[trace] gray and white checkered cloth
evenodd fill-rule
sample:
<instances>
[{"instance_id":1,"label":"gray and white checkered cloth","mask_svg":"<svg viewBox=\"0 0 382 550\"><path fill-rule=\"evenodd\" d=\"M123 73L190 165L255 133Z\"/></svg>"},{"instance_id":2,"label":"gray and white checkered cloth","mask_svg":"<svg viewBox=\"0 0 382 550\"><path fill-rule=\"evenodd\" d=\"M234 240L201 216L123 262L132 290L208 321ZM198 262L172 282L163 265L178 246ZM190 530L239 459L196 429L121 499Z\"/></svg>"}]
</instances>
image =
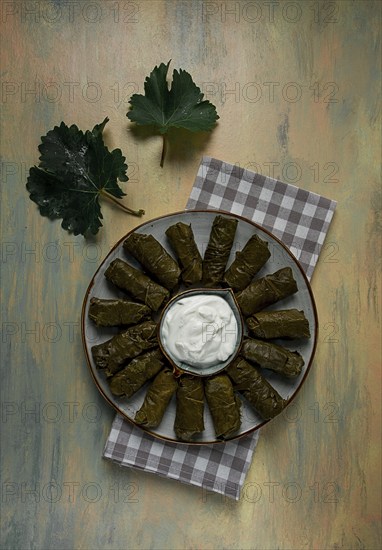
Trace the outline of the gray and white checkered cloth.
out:
<instances>
[{"instance_id":1,"label":"gray and white checkered cloth","mask_svg":"<svg viewBox=\"0 0 382 550\"><path fill-rule=\"evenodd\" d=\"M336 202L316 194L282 182L209 157L203 157L186 209L219 209L248 218L271 232L283 242L300 262L310 280L336 207Z\"/></svg>"},{"instance_id":2,"label":"gray and white checkered cloth","mask_svg":"<svg viewBox=\"0 0 382 550\"><path fill-rule=\"evenodd\" d=\"M210 157L203 157L186 209L219 209L246 217L270 231L287 245L300 262L309 278L311 277L336 207L336 202L277 180L258 174ZM248 436L229 442L209 445L188 445L166 442L152 437L117 415L106 443L103 456L123 466L127 466L200 487L238 500L259 436L259 429Z\"/></svg>"}]
</instances>

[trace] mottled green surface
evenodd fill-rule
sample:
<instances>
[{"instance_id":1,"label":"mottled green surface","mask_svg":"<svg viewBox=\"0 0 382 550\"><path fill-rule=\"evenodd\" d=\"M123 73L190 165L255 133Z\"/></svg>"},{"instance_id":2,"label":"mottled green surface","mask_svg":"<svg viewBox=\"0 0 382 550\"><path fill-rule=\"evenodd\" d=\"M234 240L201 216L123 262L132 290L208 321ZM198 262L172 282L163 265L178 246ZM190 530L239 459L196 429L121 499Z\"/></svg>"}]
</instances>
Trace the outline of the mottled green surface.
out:
<instances>
[{"instance_id":1,"label":"mottled green surface","mask_svg":"<svg viewBox=\"0 0 382 550\"><path fill-rule=\"evenodd\" d=\"M148 1L128 2L2 2L2 311L2 549L147 549L184 548L213 549L375 549L380 547L380 278L380 116L380 1L275 2L272 9L266 2ZM293 405L263 429L240 503L150 475L120 468L100 458L114 413L100 397L87 369L81 344L79 324L82 299L93 272L113 244L139 222L106 203L103 208L105 226L92 242L70 236L54 223L40 217L25 188L28 167L37 162L39 137L62 120L89 129L109 115L106 138L110 147L121 147L130 165L126 205L146 209L146 219L184 208L202 153L274 176L337 200L338 206L313 282L321 326L317 353L311 373ZM133 128L125 116L131 92L143 91L144 78L156 64L172 58L172 68L186 68L216 107L221 119L212 135L189 137L185 131L170 147L164 169L159 169L161 138Z\"/></svg>"}]
</instances>

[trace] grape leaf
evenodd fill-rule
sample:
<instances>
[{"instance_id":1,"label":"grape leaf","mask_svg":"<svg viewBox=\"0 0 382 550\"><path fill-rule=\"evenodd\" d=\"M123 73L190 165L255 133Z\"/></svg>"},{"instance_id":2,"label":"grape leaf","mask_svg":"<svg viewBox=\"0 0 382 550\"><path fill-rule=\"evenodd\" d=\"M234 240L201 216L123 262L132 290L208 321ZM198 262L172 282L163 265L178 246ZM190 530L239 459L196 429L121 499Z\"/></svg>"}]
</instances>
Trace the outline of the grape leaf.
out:
<instances>
[{"instance_id":1,"label":"grape leaf","mask_svg":"<svg viewBox=\"0 0 382 550\"><path fill-rule=\"evenodd\" d=\"M69 127L63 122L41 138L39 149L41 154L39 166L30 169L26 187L30 194L30 199L38 205L41 215L54 219L62 217L62 227L75 235L91 233L96 234L101 226L102 215L99 200L100 195L105 195L131 213L142 216L143 211L135 212L115 200L126 195L119 186L117 180L124 182L128 181L126 160L119 148L109 152L103 141L103 130L109 119L105 118L103 122L95 126L92 131L82 132L75 124Z\"/></svg>"},{"instance_id":2,"label":"grape leaf","mask_svg":"<svg viewBox=\"0 0 382 550\"><path fill-rule=\"evenodd\" d=\"M126 114L128 118L139 125L151 125L157 128L162 135L166 134L171 127L182 128L195 132L212 130L218 117L215 106L207 100L203 100L204 95L194 82L190 74L182 69L173 71L171 88L169 89L166 79L169 67L170 60L167 65L163 63L155 67L145 81L144 85L145 95L134 93L130 99L131 110Z\"/></svg>"}]
</instances>

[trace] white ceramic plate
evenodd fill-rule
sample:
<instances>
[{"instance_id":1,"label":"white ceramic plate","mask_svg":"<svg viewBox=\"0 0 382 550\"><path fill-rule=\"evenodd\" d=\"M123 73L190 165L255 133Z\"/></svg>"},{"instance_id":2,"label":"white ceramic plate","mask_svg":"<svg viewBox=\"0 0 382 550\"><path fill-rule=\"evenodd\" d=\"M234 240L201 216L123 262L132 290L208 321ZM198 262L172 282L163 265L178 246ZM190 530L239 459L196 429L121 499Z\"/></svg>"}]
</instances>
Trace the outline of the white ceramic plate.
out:
<instances>
[{"instance_id":1,"label":"white ceramic plate","mask_svg":"<svg viewBox=\"0 0 382 550\"><path fill-rule=\"evenodd\" d=\"M262 373L283 398L293 398L305 379L312 362L316 346L318 327L317 314L311 287L299 263L283 243L267 231L247 219L225 212L215 210L205 211L187 211L168 215L146 222L132 232L151 234L171 253L170 247L165 232L168 227L180 221L187 224L191 224L198 247L203 257L207 245L213 220L219 214L237 219L238 223L235 240L227 266L232 262L236 251L242 249L250 237L255 234L269 243L270 259L256 276L257 278L285 267L291 268L299 289L297 293L268 308L270 310L294 308L304 311L310 326L311 336L310 340L274 341L292 350L297 350L303 357L305 363L301 375L294 379L288 379L264 369ZM117 328L99 328L87 317L91 297L106 299L127 296L104 278L105 270L114 259L119 258L140 269L139 263L123 249L123 243L128 235L125 235L113 248L101 264L90 283L85 296L82 311L82 337L87 361L94 380L102 395L120 414L133 423L135 414L142 404L147 388L147 384L130 399L115 397L111 392L104 373L96 368L91 352L91 346L107 340L121 330ZM171 441L178 441L173 428L175 417L176 403L174 395L160 425L155 429L144 429L151 435ZM245 435L259 428L266 423L243 398L241 430L232 439ZM216 439L212 419L206 403L205 408L205 431L191 443L197 444L216 443L221 441Z\"/></svg>"}]
</instances>

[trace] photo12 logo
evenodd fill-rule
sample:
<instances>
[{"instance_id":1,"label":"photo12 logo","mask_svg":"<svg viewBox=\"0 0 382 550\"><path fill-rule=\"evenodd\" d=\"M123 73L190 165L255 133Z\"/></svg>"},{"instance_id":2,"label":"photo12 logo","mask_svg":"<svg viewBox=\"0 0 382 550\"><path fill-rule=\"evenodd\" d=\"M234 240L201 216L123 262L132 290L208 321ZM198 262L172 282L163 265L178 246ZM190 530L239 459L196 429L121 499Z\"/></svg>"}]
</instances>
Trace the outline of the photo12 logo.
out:
<instances>
[{"instance_id":1,"label":"photo12 logo","mask_svg":"<svg viewBox=\"0 0 382 550\"><path fill-rule=\"evenodd\" d=\"M140 3L131 1L116 2L112 1L99 1L79 2L76 0L61 0L57 2L26 0L28 1L5 1L1 3L2 21L3 25L9 23L17 18L23 23L46 24L56 25L60 23L74 23L80 19L86 23L95 24L104 21L111 21L115 23L139 23Z\"/></svg>"},{"instance_id":2,"label":"photo12 logo","mask_svg":"<svg viewBox=\"0 0 382 550\"><path fill-rule=\"evenodd\" d=\"M291 81L283 82L279 81L249 82L217 82L210 81L203 82L201 87L206 99L217 102L223 105L228 101L238 103L242 101L249 103L267 102L272 104L281 101L291 104L306 100L316 103L335 104L339 102L339 87L337 83L332 81L328 82L301 82Z\"/></svg>"},{"instance_id":3,"label":"photo12 logo","mask_svg":"<svg viewBox=\"0 0 382 550\"><path fill-rule=\"evenodd\" d=\"M237 336L237 329L230 328L230 325L226 324L223 322L220 323L216 322L204 322L202 328L202 338L203 344L212 340L217 340L222 343L226 343L228 341L232 341L236 342Z\"/></svg>"},{"instance_id":4,"label":"photo12 logo","mask_svg":"<svg viewBox=\"0 0 382 550\"><path fill-rule=\"evenodd\" d=\"M223 23L245 23L249 24L286 22L292 24L297 24L306 17L309 23L313 22L317 24L327 25L339 22L339 7L337 2L320 2L273 0L265 0L263 1L203 1L200 5L200 19L206 23L219 21Z\"/></svg>"},{"instance_id":5,"label":"photo12 logo","mask_svg":"<svg viewBox=\"0 0 382 550\"><path fill-rule=\"evenodd\" d=\"M38 503L43 501L53 504L61 502L74 504L82 501L86 504L90 504L98 502L102 499L110 502L124 504L131 504L139 502L139 485L135 482L120 483L116 482L109 486L97 481L88 481L84 482L67 480L59 483L54 480L33 482L19 481L20 480L3 482L1 490L1 497L2 503L19 502L26 504Z\"/></svg>"},{"instance_id":6,"label":"photo12 logo","mask_svg":"<svg viewBox=\"0 0 382 550\"><path fill-rule=\"evenodd\" d=\"M54 401L44 402L29 400L21 401L5 401L1 403L1 421L4 425L9 422L14 425L18 422L24 426L28 425L29 427L33 424L52 423L72 423L76 421L91 423L96 423L102 418L102 410L98 404L94 402L88 402L84 403L76 402L58 402Z\"/></svg>"}]
</instances>

